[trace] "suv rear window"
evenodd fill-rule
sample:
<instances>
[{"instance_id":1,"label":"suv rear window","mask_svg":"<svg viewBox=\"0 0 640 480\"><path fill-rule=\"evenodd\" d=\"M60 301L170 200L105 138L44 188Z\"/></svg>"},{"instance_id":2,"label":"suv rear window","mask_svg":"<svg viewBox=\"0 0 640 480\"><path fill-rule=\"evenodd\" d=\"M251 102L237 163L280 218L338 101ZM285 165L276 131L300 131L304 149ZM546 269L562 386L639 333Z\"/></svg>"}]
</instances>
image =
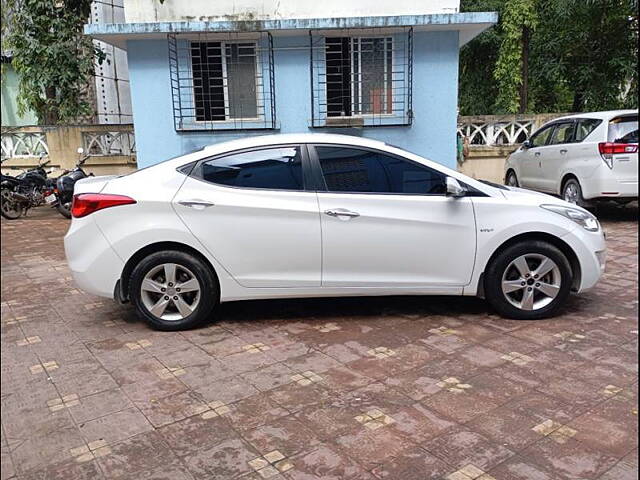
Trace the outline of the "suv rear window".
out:
<instances>
[{"instance_id":1,"label":"suv rear window","mask_svg":"<svg viewBox=\"0 0 640 480\"><path fill-rule=\"evenodd\" d=\"M631 115L629 116L623 116L614 118L609 122L608 135L608 141L616 143L638 143L638 115Z\"/></svg>"}]
</instances>

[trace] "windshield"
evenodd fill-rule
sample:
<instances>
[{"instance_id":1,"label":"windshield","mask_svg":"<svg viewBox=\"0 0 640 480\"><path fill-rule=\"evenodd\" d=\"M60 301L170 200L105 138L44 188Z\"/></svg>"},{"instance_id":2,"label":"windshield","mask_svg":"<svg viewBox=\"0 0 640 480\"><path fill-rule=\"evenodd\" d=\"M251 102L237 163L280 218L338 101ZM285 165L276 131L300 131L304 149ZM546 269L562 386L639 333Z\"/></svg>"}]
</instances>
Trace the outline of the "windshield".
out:
<instances>
[{"instance_id":1,"label":"windshield","mask_svg":"<svg viewBox=\"0 0 640 480\"><path fill-rule=\"evenodd\" d=\"M638 143L638 115L633 115L631 116L625 116L612 119L609 124L608 135L608 141L616 143Z\"/></svg>"}]
</instances>

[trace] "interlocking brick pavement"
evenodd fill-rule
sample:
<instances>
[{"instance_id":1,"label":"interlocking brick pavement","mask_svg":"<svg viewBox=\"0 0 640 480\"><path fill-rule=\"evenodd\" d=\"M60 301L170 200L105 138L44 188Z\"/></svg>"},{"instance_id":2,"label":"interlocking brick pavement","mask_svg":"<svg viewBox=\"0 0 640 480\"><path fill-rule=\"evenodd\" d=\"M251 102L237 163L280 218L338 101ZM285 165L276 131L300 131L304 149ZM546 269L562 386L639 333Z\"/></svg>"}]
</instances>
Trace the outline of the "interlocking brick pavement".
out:
<instances>
[{"instance_id":1,"label":"interlocking brick pavement","mask_svg":"<svg viewBox=\"0 0 640 480\"><path fill-rule=\"evenodd\" d=\"M1 377L2 381L2 479L248 479L423 480L427 479L538 480L591 479L616 480L637 479L638 319L638 209L600 209L608 237L608 271L596 290L571 298L561 317L535 322L510 321L495 316L480 299L423 297L291 300L223 304L216 322L196 330L177 333L155 332L136 319L130 307L84 294L74 286L64 260L62 238L69 223L47 208L37 209L22 221L2 221Z\"/></svg>"}]
</instances>

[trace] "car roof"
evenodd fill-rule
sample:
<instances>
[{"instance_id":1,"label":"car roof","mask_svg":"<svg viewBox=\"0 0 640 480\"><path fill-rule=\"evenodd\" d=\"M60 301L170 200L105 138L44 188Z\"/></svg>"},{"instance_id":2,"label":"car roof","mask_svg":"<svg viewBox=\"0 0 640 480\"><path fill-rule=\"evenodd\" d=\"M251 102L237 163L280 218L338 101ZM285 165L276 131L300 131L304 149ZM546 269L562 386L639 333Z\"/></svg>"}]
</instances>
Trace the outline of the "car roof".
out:
<instances>
[{"instance_id":1,"label":"car roof","mask_svg":"<svg viewBox=\"0 0 640 480\"><path fill-rule=\"evenodd\" d=\"M389 146L383 142L364 138L352 135L317 133L295 133L293 134L282 134L258 135L235 140L227 141L205 146L203 150L209 153L217 151L225 151L264 146L291 143L329 143L344 144L376 148Z\"/></svg>"},{"instance_id":2,"label":"car roof","mask_svg":"<svg viewBox=\"0 0 640 480\"><path fill-rule=\"evenodd\" d=\"M606 120L612 118L619 116L628 115L638 114L638 110L628 109L630 110L615 110L596 112L587 112L574 114L556 118L548 123L554 122L576 118L589 118Z\"/></svg>"}]
</instances>

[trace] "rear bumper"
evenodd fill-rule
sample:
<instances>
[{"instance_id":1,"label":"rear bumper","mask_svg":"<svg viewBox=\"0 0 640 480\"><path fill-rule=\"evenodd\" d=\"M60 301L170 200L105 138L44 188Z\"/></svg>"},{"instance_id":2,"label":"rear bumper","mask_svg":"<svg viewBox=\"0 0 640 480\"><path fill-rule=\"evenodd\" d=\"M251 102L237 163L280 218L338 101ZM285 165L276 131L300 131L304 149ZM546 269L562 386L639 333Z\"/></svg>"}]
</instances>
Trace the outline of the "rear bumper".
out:
<instances>
[{"instance_id":1,"label":"rear bumper","mask_svg":"<svg viewBox=\"0 0 640 480\"><path fill-rule=\"evenodd\" d=\"M594 176L586 180L582 183L583 195L585 199L611 198L638 198L638 179L619 180L606 166L602 166Z\"/></svg>"},{"instance_id":2,"label":"rear bumper","mask_svg":"<svg viewBox=\"0 0 640 480\"><path fill-rule=\"evenodd\" d=\"M64 243L66 258L75 282L79 288L88 293L104 297L113 298L115 286L120 278L124 263L109 244L91 216L73 220L69 230L64 238Z\"/></svg>"}]
</instances>

